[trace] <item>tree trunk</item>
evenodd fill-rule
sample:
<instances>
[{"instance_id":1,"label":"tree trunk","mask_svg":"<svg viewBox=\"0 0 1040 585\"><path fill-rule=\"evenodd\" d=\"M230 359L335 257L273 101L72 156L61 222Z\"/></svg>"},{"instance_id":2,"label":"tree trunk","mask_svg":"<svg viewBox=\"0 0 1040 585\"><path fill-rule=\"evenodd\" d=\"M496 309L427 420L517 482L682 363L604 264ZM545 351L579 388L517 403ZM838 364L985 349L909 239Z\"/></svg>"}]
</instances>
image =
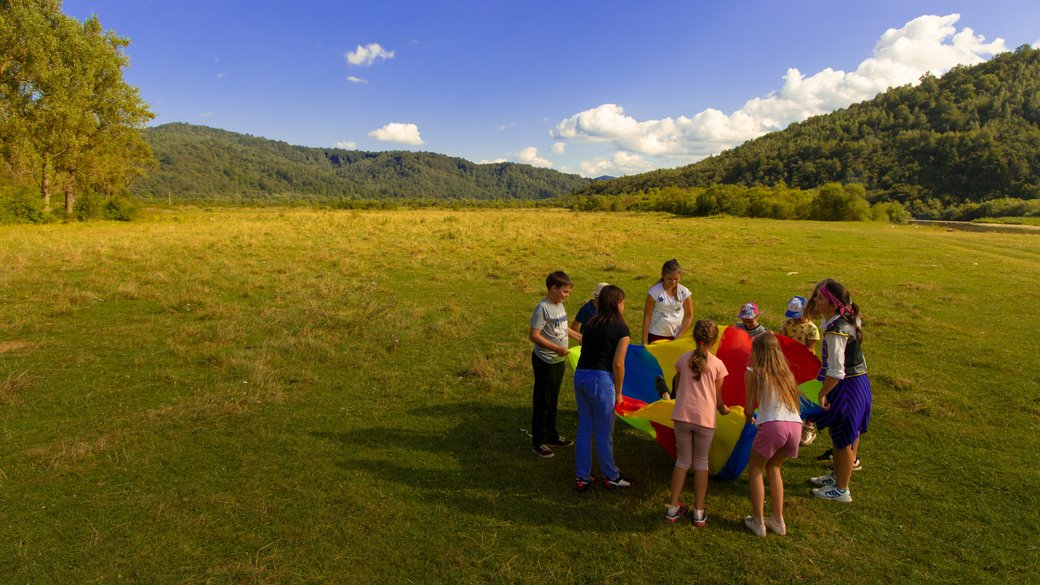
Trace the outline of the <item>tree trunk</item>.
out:
<instances>
[{"instance_id":1,"label":"tree trunk","mask_svg":"<svg viewBox=\"0 0 1040 585\"><path fill-rule=\"evenodd\" d=\"M73 211L73 195L71 186L66 185L65 190L65 212L66 218L71 218Z\"/></svg>"},{"instance_id":2,"label":"tree trunk","mask_svg":"<svg viewBox=\"0 0 1040 585\"><path fill-rule=\"evenodd\" d=\"M43 166L41 184L41 191L43 202L44 212L48 212L50 209L50 178L47 172L46 161Z\"/></svg>"}]
</instances>

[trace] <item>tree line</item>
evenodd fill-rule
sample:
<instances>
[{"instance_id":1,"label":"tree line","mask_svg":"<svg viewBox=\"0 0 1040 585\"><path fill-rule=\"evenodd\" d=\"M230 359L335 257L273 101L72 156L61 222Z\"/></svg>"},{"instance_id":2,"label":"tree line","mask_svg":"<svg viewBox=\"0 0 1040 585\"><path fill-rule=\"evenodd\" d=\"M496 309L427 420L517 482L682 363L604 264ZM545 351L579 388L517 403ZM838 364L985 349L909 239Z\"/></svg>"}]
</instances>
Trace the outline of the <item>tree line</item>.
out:
<instances>
[{"instance_id":1,"label":"tree line","mask_svg":"<svg viewBox=\"0 0 1040 585\"><path fill-rule=\"evenodd\" d=\"M312 202L322 204L343 199L368 200L390 199L405 200L443 199L468 200L508 199L545 199L568 193L586 184L588 180L577 176L515 163L477 164L461 158L427 152L395 151L372 152L331 148L306 147L212 128L181 123L173 123L147 129L144 135L159 161L159 168L133 186L134 194L144 199L268 204L279 201Z\"/></svg>"}]
</instances>

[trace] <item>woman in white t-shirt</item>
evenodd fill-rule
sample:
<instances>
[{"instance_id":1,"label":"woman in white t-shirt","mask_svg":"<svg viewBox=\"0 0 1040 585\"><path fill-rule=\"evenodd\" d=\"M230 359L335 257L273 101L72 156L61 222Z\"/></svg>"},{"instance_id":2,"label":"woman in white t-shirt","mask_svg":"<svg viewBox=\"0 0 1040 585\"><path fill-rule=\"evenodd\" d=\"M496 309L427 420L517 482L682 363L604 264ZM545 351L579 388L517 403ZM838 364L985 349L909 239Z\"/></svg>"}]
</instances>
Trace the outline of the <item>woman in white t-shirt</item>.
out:
<instances>
[{"instance_id":1,"label":"woman in white t-shirt","mask_svg":"<svg viewBox=\"0 0 1040 585\"><path fill-rule=\"evenodd\" d=\"M691 293L687 288L679 283L682 270L677 260L672 259L664 263L661 272L661 279L649 290L644 308L642 341L644 345L660 340L674 340L689 331L693 317L693 303Z\"/></svg>"}]
</instances>

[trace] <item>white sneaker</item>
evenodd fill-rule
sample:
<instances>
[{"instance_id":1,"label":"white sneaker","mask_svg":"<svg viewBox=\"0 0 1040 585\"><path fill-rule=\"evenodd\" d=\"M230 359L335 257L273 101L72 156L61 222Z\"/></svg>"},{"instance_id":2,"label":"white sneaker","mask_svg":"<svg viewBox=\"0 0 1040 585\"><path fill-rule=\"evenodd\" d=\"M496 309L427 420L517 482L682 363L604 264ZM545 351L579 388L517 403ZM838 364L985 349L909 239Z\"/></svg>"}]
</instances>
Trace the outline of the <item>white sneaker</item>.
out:
<instances>
[{"instance_id":1,"label":"white sneaker","mask_svg":"<svg viewBox=\"0 0 1040 585\"><path fill-rule=\"evenodd\" d=\"M764 520L765 526L771 531L778 535L782 536L786 535L786 525L783 521L777 522L771 517L766 516Z\"/></svg>"},{"instance_id":2,"label":"white sneaker","mask_svg":"<svg viewBox=\"0 0 1040 585\"><path fill-rule=\"evenodd\" d=\"M812 484L823 487L827 487L832 486L836 484L836 478L833 472L832 472L822 476L813 477L809 480Z\"/></svg>"},{"instance_id":3,"label":"white sneaker","mask_svg":"<svg viewBox=\"0 0 1040 585\"><path fill-rule=\"evenodd\" d=\"M760 521L756 522L753 516L744 516L744 524L751 532L760 537L766 537L766 525Z\"/></svg>"},{"instance_id":4,"label":"white sneaker","mask_svg":"<svg viewBox=\"0 0 1040 585\"><path fill-rule=\"evenodd\" d=\"M852 502L851 491L848 489L844 490L840 490L834 486L829 486L827 487L815 488L811 490L814 496L822 499L843 502Z\"/></svg>"}]
</instances>

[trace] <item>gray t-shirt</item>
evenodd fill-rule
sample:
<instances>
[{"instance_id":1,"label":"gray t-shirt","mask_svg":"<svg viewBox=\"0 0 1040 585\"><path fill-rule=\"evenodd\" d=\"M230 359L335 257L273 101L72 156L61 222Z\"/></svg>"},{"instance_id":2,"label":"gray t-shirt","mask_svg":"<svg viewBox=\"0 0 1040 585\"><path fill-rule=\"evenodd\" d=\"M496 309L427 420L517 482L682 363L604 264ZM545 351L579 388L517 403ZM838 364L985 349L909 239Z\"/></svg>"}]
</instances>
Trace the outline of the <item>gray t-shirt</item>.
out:
<instances>
[{"instance_id":1,"label":"gray t-shirt","mask_svg":"<svg viewBox=\"0 0 1040 585\"><path fill-rule=\"evenodd\" d=\"M547 340L564 347L568 347L567 316L563 303L552 304L548 299L543 299L535 308L530 321L530 328L540 330L543 337ZM566 357L558 355L551 350L535 345L534 352L542 361L552 364L562 362Z\"/></svg>"}]
</instances>

